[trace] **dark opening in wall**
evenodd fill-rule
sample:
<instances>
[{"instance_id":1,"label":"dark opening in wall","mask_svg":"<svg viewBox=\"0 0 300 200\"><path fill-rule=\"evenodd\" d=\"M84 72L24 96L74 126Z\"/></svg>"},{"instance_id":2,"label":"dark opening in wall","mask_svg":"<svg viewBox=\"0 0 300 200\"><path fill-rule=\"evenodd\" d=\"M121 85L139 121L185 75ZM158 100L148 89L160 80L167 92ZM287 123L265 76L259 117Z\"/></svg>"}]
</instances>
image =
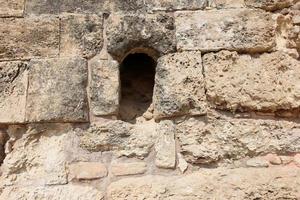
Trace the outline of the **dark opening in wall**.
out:
<instances>
[{"instance_id":1,"label":"dark opening in wall","mask_svg":"<svg viewBox=\"0 0 300 200\"><path fill-rule=\"evenodd\" d=\"M135 54L130 54L125 58L120 66L121 90L120 115L121 120L133 123L135 123L137 118L143 115L147 110L152 103L152 99L154 83L155 73L156 61L146 54L142 53L133 53Z\"/></svg>"}]
</instances>

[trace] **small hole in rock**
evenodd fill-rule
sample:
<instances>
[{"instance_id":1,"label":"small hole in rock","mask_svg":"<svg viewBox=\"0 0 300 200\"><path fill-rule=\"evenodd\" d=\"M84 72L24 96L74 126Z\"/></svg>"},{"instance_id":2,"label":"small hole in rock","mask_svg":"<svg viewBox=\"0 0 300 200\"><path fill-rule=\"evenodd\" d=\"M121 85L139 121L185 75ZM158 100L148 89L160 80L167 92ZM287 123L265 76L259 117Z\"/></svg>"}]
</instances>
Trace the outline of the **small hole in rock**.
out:
<instances>
[{"instance_id":1,"label":"small hole in rock","mask_svg":"<svg viewBox=\"0 0 300 200\"><path fill-rule=\"evenodd\" d=\"M123 61L120 66L121 90L120 112L120 116L121 120L132 123L135 123L137 118L143 115L149 108L152 102L152 99L154 84L156 61L151 57L146 54L142 53L136 53L132 54L129 54Z\"/></svg>"}]
</instances>

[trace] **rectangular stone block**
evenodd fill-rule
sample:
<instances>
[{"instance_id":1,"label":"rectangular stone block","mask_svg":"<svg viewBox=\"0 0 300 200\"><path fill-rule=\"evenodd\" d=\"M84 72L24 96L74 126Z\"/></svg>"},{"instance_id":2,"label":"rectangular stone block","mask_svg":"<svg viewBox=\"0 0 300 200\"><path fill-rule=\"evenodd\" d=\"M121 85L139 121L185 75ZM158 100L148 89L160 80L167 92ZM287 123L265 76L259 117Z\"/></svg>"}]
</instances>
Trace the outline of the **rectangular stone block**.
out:
<instances>
[{"instance_id":1,"label":"rectangular stone block","mask_svg":"<svg viewBox=\"0 0 300 200\"><path fill-rule=\"evenodd\" d=\"M24 1L26 0L0 0L0 17L19 17L23 15L24 7Z\"/></svg>"},{"instance_id":2,"label":"rectangular stone block","mask_svg":"<svg viewBox=\"0 0 300 200\"><path fill-rule=\"evenodd\" d=\"M132 162L130 163L116 163L112 164L111 169L112 173L116 176L122 176L131 175L142 174L146 172L147 170L147 164L144 162Z\"/></svg>"},{"instance_id":3,"label":"rectangular stone block","mask_svg":"<svg viewBox=\"0 0 300 200\"><path fill-rule=\"evenodd\" d=\"M79 58L62 58L58 59L32 60L30 63L29 84L26 111L26 117L28 122L84 122L88 121L87 100L87 94L86 90L87 84L87 64L86 60Z\"/></svg>"},{"instance_id":4,"label":"rectangular stone block","mask_svg":"<svg viewBox=\"0 0 300 200\"><path fill-rule=\"evenodd\" d=\"M187 1L177 0L149 0L151 1L147 1L146 6L147 6L149 11L166 11L185 10L189 10L202 9L206 8L208 1L209 0L191 0Z\"/></svg>"},{"instance_id":5,"label":"rectangular stone block","mask_svg":"<svg viewBox=\"0 0 300 200\"><path fill-rule=\"evenodd\" d=\"M153 97L154 113L154 118L160 118L184 115L201 115L206 113L206 100L204 82L204 78L202 72L202 66L201 53L198 51L188 51L190 52L185 52L170 54L159 58L156 70L154 93Z\"/></svg>"},{"instance_id":6,"label":"rectangular stone block","mask_svg":"<svg viewBox=\"0 0 300 200\"><path fill-rule=\"evenodd\" d=\"M291 6L297 2L299 0L245 0L245 5L250 7L253 8L260 8L269 11L273 11L280 10L287 7Z\"/></svg>"},{"instance_id":7,"label":"rectangular stone block","mask_svg":"<svg viewBox=\"0 0 300 200\"><path fill-rule=\"evenodd\" d=\"M36 14L34 15L45 14L58 14L60 11L60 6L61 0L26 0L25 11L27 15ZM66 1L64 0L61 2Z\"/></svg>"},{"instance_id":8,"label":"rectangular stone block","mask_svg":"<svg viewBox=\"0 0 300 200\"><path fill-rule=\"evenodd\" d=\"M280 52L268 53L256 56L246 55L228 51L222 51L217 53L209 53L204 55L203 62L205 70L207 95L209 101L213 103L217 108L234 111L249 111L276 112L300 109L300 72L299 70L300 62L286 54Z\"/></svg>"},{"instance_id":9,"label":"rectangular stone block","mask_svg":"<svg viewBox=\"0 0 300 200\"><path fill-rule=\"evenodd\" d=\"M93 114L97 116L110 115L118 114L119 107L120 87L119 66L118 62L110 59L108 60L101 60L97 57L96 57L90 61L91 73L90 100L91 110Z\"/></svg>"},{"instance_id":10,"label":"rectangular stone block","mask_svg":"<svg viewBox=\"0 0 300 200\"><path fill-rule=\"evenodd\" d=\"M57 56L59 52L59 22L58 18L49 17L45 18L35 17L30 18L19 18L15 19L9 18L0 18L0 60L19 59L27 59L39 57L48 57Z\"/></svg>"},{"instance_id":11,"label":"rectangular stone block","mask_svg":"<svg viewBox=\"0 0 300 200\"><path fill-rule=\"evenodd\" d=\"M60 55L65 56L73 56L80 55L86 58L90 58L94 56L101 51L103 44L103 39L102 34L103 32L102 17L95 15L66 15L61 18L61 26Z\"/></svg>"},{"instance_id":12,"label":"rectangular stone block","mask_svg":"<svg viewBox=\"0 0 300 200\"><path fill-rule=\"evenodd\" d=\"M0 123L25 123L25 111L26 99L28 83L28 70L27 63L20 61L15 61L11 62L0 62Z\"/></svg>"},{"instance_id":13,"label":"rectangular stone block","mask_svg":"<svg viewBox=\"0 0 300 200\"><path fill-rule=\"evenodd\" d=\"M69 165L68 169L69 173L68 173L70 181L71 180L75 179L80 180L90 180L102 178L106 176L107 176L107 171L106 167L103 163L93 162L80 162L76 163L73 163Z\"/></svg>"},{"instance_id":14,"label":"rectangular stone block","mask_svg":"<svg viewBox=\"0 0 300 200\"><path fill-rule=\"evenodd\" d=\"M223 49L252 52L261 52L270 50L271 48L275 46L275 24L271 14L259 10L235 9L228 9L224 10L215 10L186 12L176 12L175 17L177 44L177 48L181 50L191 50L214 51Z\"/></svg>"}]
</instances>

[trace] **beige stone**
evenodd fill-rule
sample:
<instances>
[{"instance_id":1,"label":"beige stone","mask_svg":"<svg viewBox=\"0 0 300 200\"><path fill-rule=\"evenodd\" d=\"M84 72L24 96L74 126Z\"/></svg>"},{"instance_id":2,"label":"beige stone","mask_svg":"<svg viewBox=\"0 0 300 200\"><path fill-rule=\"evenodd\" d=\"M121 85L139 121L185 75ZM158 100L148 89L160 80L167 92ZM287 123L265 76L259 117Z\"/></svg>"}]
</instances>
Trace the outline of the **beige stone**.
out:
<instances>
[{"instance_id":1,"label":"beige stone","mask_svg":"<svg viewBox=\"0 0 300 200\"><path fill-rule=\"evenodd\" d=\"M271 50L275 45L275 22L270 14L268 13L257 10L239 9L238 10L232 9L227 9L225 10L197 11L191 12L176 12L175 17L177 44L177 48L181 50L190 50L213 51L222 50L222 49L252 52L261 52Z\"/></svg>"},{"instance_id":2,"label":"beige stone","mask_svg":"<svg viewBox=\"0 0 300 200\"><path fill-rule=\"evenodd\" d=\"M59 50L59 19L54 17L29 17L27 18L0 18L0 60L19 59L25 59L45 57L51 57L58 56Z\"/></svg>"},{"instance_id":3,"label":"beige stone","mask_svg":"<svg viewBox=\"0 0 300 200\"><path fill-rule=\"evenodd\" d=\"M25 123L25 113L26 99L28 83L28 67L27 62L17 61L10 62L0 62L0 123Z\"/></svg>"},{"instance_id":4,"label":"beige stone","mask_svg":"<svg viewBox=\"0 0 300 200\"><path fill-rule=\"evenodd\" d=\"M158 126L157 128L158 138L155 144L156 155L155 162L156 166L162 168L175 168L176 160L175 136L175 127L172 121L167 120L165 121L161 121Z\"/></svg>"},{"instance_id":5,"label":"beige stone","mask_svg":"<svg viewBox=\"0 0 300 200\"><path fill-rule=\"evenodd\" d=\"M135 178L128 178L117 181L111 184L108 189L108 199L115 200L122 200L143 199L148 200L152 199L177 200L219 199L253 199L257 198L264 199L279 199L288 197L292 199L296 199L299 198L300 173L299 169L286 167L287 168L252 168L226 169L222 168L216 169L204 169L199 172L190 174L185 176L157 176L151 175Z\"/></svg>"},{"instance_id":6,"label":"beige stone","mask_svg":"<svg viewBox=\"0 0 300 200\"><path fill-rule=\"evenodd\" d=\"M245 4L250 7L256 8L260 8L269 11L273 11L282 9L293 5L298 0L258 0L260 1L254 0L245 0Z\"/></svg>"},{"instance_id":7,"label":"beige stone","mask_svg":"<svg viewBox=\"0 0 300 200\"><path fill-rule=\"evenodd\" d=\"M18 17L23 15L24 7L24 0L0 0L0 6L1 4L0 11L0 17Z\"/></svg>"},{"instance_id":8,"label":"beige stone","mask_svg":"<svg viewBox=\"0 0 300 200\"><path fill-rule=\"evenodd\" d=\"M207 95L209 100L219 108L229 110L247 111L252 110L270 112L274 112L282 110L287 110L298 109L300 105L300 101L298 99L300 96L300 74L298 69L300 62L293 58L281 52L276 52L257 56L241 55L235 52L222 51L217 53L211 53L204 55L203 61L205 70Z\"/></svg>"},{"instance_id":9,"label":"beige stone","mask_svg":"<svg viewBox=\"0 0 300 200\"><path fill-rule=\"evenodd\" d=\"M271 164L276 165L280 165L281 164L281 160L279 156L275 154L267 154L265 157L266 160Z\"/></svg>"},{"instance_id":10,"label":"beige stone","mask_svg":"<svg viewBox=\"0 0 300 200\"><path fill-rule=\"evenodd\" d=\"M268 167L269 165L268 161L267 161L261 157L255 157L257 158L252 158L248 160L247 159L246 165L249 167Z\"/></svg>"},{"instance_id":11,"label":"beige stone","mask_svg":"<svg viewBox=\"0 0 300 200\"><path fill-rule=\"evenodd\" d=\"M188 166L188 164L181 154L179 153L177 153L178 162L178 166L177 166L181 172L182 173L183 173L187 170Z\"/></svg>"},{"instance_id":12,"label":"beige stone","mask_svg":"<svg viewBox=\"0 0 300 200\"><path fill-rule=\"evenodd\" d=\"M209 7L214 8L222 9L225 8L241 8L245 7L244 2L244 0L208 0L208 3Z\"/></svg>"},{"instance_id":13,"label":"beige stone","mask_svg":"<svg viewBox=\"0 0 300 200\"><path fill-rule=\"evenodd\" d=\"M75 179L80 180L90 180L102 178L106 176L107 176L107 171L106 167L103 163L93 162L76 162L78 163L73 163L68 166L69 174L68 173L68 178L71 180Z\"/></svg>"},{"instance_id":14,"label":"beige stone","mask_svg":"<svg viewBox=\"0 0 300 200\"><path fill-rule=\"evenodd\" d=\"M139 174L144 174L147 170L147 164L144 162L133 162L129 163L116 163L112 164L111 169L112 173L116 176L134 175Z\"/></svg>"},{"instance_id":15,"label":"beige stone","mask_svg":"<svg viewBox=\"0 0 300 200\"><path fill-rule=\"evenodd\" d=\"M103 45L103 39L102 35L103 29L102 21L103 21L102 17L95 15L64 15L61 20L61 30L60 51L60 55L65 56L73 56L80 55L86 58L90 58L94 56L99 53Z\"/></svg>"},{"instance_id":16,"label":"beige stone","mask_svg":"<svg viewBox=\"0 0 300 200\"><path fill-rule=\"evenodd\" d=\"M26 117L29 122L37 122L41 121L45 122L84 122L88 120L87 107L87 93L86 89L87 85L87 64L86 60L78 58L60 58L58 59L32 60L30 63L29 84L26 111Z\"/></svg>"},{"instance_id":17,"label":"beige stone","mask_svg":"<svg viewBox=\"0 0 300 200\"><path fill-rule=\"evenodd\" d=\"M31 15L50 14L59 14L60 8L60 3L66 1L54 0L26 0L25 11L26 14Z\"/></svg>"},{"instance_id":18,"label":"beige stone","mask_svg":"<svg viewBox=\"0 0 300 200\"><path fill-rule=\"evenodd\" d=\"M169 54L158 59L158 64L157 64L153 99L154 111L154 115L156 119L159 118L169 117L181 115L202 115L206 113L206 100L204 83L204 78L202 72L202 66L201 53L198 51L188 51L179 53Z\"/></svg>"},{"instance_id":19,"label":"beige stone","mask_svg":"<svg viewBox=\"0 0 300 200\"><path fill-rule=\"evenodd\" d=\"M294 159L294 163L299 167L300 167L300 154L299 153L295 155L293 161Z\"/></svg>"},{"instance_id":20,"label":"beige stone","mask_svg":"<svg viewBox=\"0 0 300 200\"><path fill-rule=\"evenodd\" d=\"M207 4L207 0L192 0L188 1L172 0L151 0L146 4L147 6L149 11L166 11L187 10L203 9L205 8Z\"/></svg>"}]
</instances>

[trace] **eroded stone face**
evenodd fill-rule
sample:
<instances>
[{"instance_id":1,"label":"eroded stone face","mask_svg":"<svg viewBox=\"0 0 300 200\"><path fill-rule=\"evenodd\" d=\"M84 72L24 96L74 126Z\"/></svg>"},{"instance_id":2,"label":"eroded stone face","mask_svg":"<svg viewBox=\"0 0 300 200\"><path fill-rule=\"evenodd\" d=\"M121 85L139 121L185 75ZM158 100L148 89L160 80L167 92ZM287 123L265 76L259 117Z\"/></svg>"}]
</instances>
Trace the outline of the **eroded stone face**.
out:
<instances>
[{"instance_id":1,"label":"eroded stone face","mask_svg":"<svg viewBox=\"0 0 300 200\"><path fill-rule=\"evenodd\" d=\"M107 31L106 31L108 43L107 46L108 52L114 56L118 60L123 59L126 54L130 51L134 49L149 49L154 50L155 53L162 55L176 50L175 34L174 19L172 15L166 14L137 14L129 13L127 14L111 15L107 23Z\"/></svg>"},{"instance_id":2,"label":"eroded stone face","mask_svg":"<svg viewBox=\"0 0 300 200\"><path fill-rule=\"evenodd\" d=\"M18 17L23 15L24 5L24 0L0 0L0 6L1 4L0 11L0 17Z\"/></svg>"},{"instance_id":3,"label":"eroded stone face","mask_svg":"<svg viewBox=\"0 0 300 200\"><path fill-rule=\"evenodd\" d=\"M293 5L297 0L245 0L245 4L250 7L255 8L260 8L269 11L274 11L282 9Z\"/></svg>"},{"instance_id":4,"label":"eroded stone face","mask_svg":"<svg viewBox=\"0 0 300 200\"><path fill-rule=\"evenodd\" d=\"M299 109L300 103L299 99L300 95L300 84L299 61L283 53L279 52L264 54L256 56L242 55L235 52L221 51L222 52L205 54L203 58L204 69L206 76L206 86L208 99L217 107L222 109L246 111L245 110L267 111L275 112L279 110L288 110Z\"/></svg>"},{"instance_id":5,"label":"eroded stone face","mask_svg":"<svg viewBox=\"0 0 300 200\"><path fill-rule=\"evenodd\" d=\"M35 14L35 15L44 14L58 14L60 10L60 4L61 0L26 0L26 4L25 9L26 14L30 15ZM63 2L66 0L62 1Z\"/></svg>"},{"instance_id":6,"label":"eroded stone face","mask_svg":"<svg viewBox=\"0 0 300 200\"><path fill-rule=\"evenodd\" d=\"M176 12L175 17L177 44L177 48L181 50L190 50L213 51L225 49L230 50L234 50L250 52L261 52L269 50L275 46L275 23L270 14L262 11L256 10L239 9L239 10L228 9L220 11L218 10L190 12Z\"/></svg>"},{"instance_id":7,"label":"eroded stone face","mask_svg":"<svg viewBox=\"0 0 300 200\"><path fill-rule=\"evenodd\" d=\"M58 18L53 17L41 18L43 17L34 18L0 18L0 60L19 59L26 59L38 57L51 57L58 56L59 48L59 22Z\"/></svg>"},{"instance_id":8,"label":"eroded stone face","mask_svg":"<svg viewBox=\"0 0 300 200\"><path fill-rule=\"evenodd\" d=\"M186 52L169 54L158 59L158 63L156 69L155 85L153 98L154 108L154 114L155 118L162 118L183 115L201 115L206 113L206 101L204 83L204 78L202 72L202 68L201 53L198 51Z\"/></svg>"},{"instance_id":9,"label":"eroded stone face","mask_svg":"<svg viewBox=\"0 0 300 200\"><path fill-rule=\"evenodd\" d=\"M150 11L163 11L167 10L169 11L182 10L186 10L190 9L191 10L200 9L204 9L207 5L208 1L206 0L190 0L186 1L174 0L163 0L165 1L159 0L150 0L150 2L147 2L147 6Z\"/></svg>"},{"instance_id":10,"label":"eroded stone face","mask_svg":"<svg viewBox=\"0 0 300 200\"><path fill-rule=\"evenodd\" d=\"M87 105L87 94L86 90L87 84L87 64L86 60L79 58L63 58L59 59L32 60L30 63L29 84L26 111L26 119L30 122L84 122L88 120Z\"/></svg>"}]
</instances>

